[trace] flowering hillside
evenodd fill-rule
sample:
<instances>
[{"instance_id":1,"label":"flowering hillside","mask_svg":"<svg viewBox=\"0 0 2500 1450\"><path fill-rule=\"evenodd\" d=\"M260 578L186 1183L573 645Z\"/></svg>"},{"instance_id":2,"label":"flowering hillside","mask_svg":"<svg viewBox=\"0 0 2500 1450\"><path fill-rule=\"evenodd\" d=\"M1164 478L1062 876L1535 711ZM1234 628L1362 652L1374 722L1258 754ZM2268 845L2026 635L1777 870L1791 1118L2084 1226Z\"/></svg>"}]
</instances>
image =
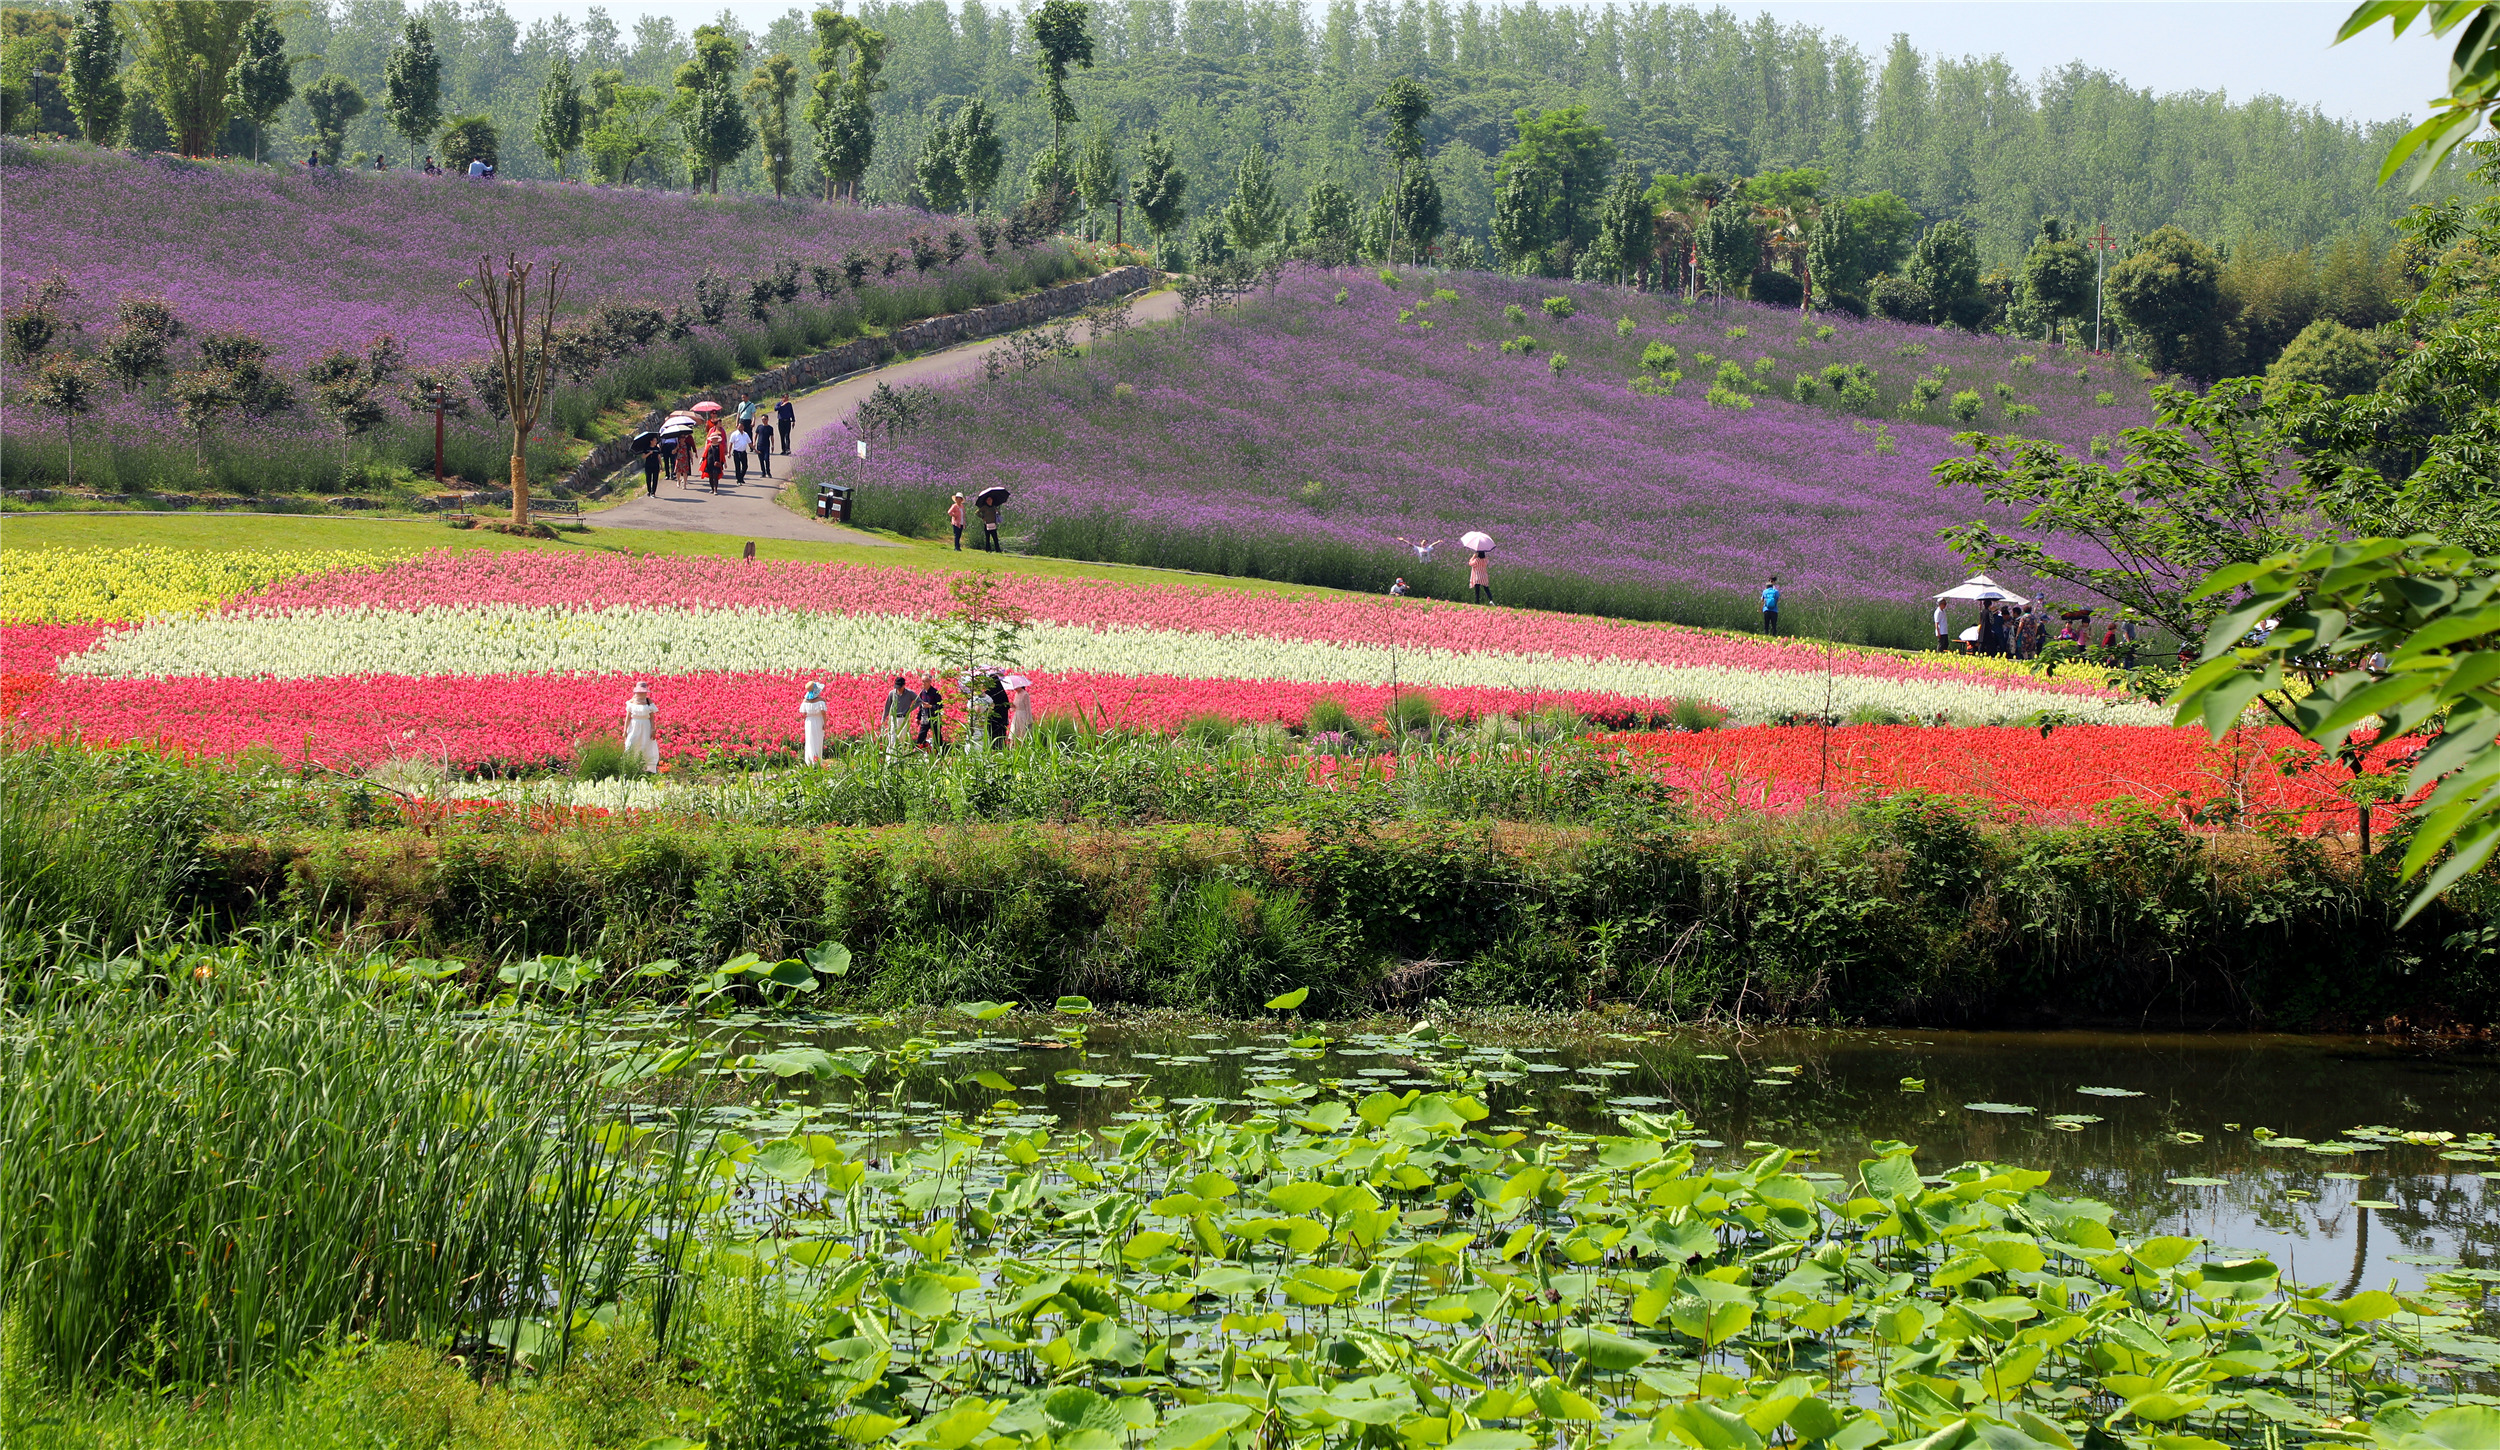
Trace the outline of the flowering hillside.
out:
<instances>
[{"instance_id":1,"label":"flowering hillside","mask_svg":"<svg viewBox=\"0 0 2500 1450\"><path fill-rule=\"evenodd\" d=\"M393 332L417 365L473 360L492 347L474 310L456 291L483 252L566 262L566 299L577 308L614 298L687 303L695 281L707 272L740 284L786 259L831 265L853 250L881 257L918 233L962 223L914 211L504 180L485 183L399 171L378 174L200 163L14 144L0 150L0 187L8 196L0 273L12 302L26 286L58 271L81 292L71 314L93 328L108 323L121 294L161 294L194 330L242 330L263 336L291 369L331 346L361 346L377 332ZM977 251L958 266L980 269Z\"/></svg>"},{"instance_id":2,"label":"flowering hillside","mask_svg":"<svg viewBox=\"0 0 2500 1450\"><path fill-rule=\"evenodd\" d=\"M870 466L871 495L898 490L927 498L999 484L1015 489L1010 527L1038 527L1041 550L1378 588L1414 563L1395 539L1447 539L1479 527L1497 538L1496 596L1519 570L1725 600L1780 574L1792 620L1881 600L1916 635L1927 623L1919 598L1965 573L1935 533L1974 515L1972 500L1944 495L1928 476L1964 426L2054 439L2078 448L2147 419L2146 386L2109 360L1997 339L1741 304L1694 306L1620 290L1455 272L1399 279L1304 270L1214 316L1131 334L1084 357L965 387L931 424ZM801 463L821 474L847 469L848 440L826 435ZM1447 545L1433 561L1443 594L1464 593L1457 548ZM1303 567L1333 549L1360 556L1351 578Z\"/></svg>"}]
</instances>

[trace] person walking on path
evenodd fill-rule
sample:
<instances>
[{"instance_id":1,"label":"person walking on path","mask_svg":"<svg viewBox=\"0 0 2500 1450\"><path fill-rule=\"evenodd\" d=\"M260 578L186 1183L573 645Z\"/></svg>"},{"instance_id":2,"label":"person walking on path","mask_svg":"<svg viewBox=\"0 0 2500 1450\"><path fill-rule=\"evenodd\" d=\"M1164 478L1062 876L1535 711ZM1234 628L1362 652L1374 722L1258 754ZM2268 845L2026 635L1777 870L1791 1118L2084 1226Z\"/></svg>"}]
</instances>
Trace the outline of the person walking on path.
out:
<instances>
[{"instance_id":1,"label":"person walking on path","mask_svg":"<svg viewBox=\"0 0 2500 1450\"><path fill-rule=\"evenodd\" d=\"M989 707L986 722L990 748L994 750L1002 748L1008 737L1012 704L999 678L994 675L988 677L987 698Z\"/></svg>"},{"instance_id":2,"label":"person walking on path","mask_svg":"<svg viewBox=\"0 0 2500 1450\"><path fill-rule=\"evenodd\" d=\"M811 766L821 763L824 750L827 707L820 682L810 681L807 686L799 709L803 722L803 755L805 763Z\"/></svg>"},{"instance_id":3,"label":"person walking on path","mask_svg":"<svg viewBox=\"0 0 2500 1450\"><path fill-rule=\"evenodd\" d=\"M656 495L663 464L662 450L657 445L646 450L643 459L646 497Z\"/></svg>"},{"instance_id":4,"label":"person walking on path","mask_svg":"<svg viewBox=\"0 0 2500 1450\"><path fill-rule=\"evenodd\" d=\"M771 460L776 439L776 428L769 414L759 417L753 428L756 456L761 477L772 478Z\"/></svg>"},{"instance_id":5,"label":"person walking on path","mask_svg":"<svg viewBox=\"0 0 2500 1450\"><path fill-rule=\"evenodd\" d=\"M962 552L962 541L965 524L964 495L958 491L953 496L948 512L953 533L954 551Z\"/></svg>"},{"instance_id":6,"label":"person walking on path","mask_svg":"<svg viewBox=\"0 0 2500 1450\"><path fill-rule=\"evenodd\" d=\"M917 731L914 740L915 747L930 746L942 753L945 746L943 731L943 699L934 676L924 674L922 687L916 698Z\"/></svg>"},{"instance_id":7,"label":"person walking on path","mask_svg":"<svg viewBox=\"0 0 2500 1450\"><path fill-rule=\"evenodd\" d=\"M1036 720L1031 698L1030 682L1018 685L1011 693L1013 706L1008 723L1007 738L1011 744L1020 743L1031 735Z\"/></svg>"},{"instance_id":8,"label":"person walking on path","mask_svg":"<svg viewBox=\"0 0 2500 1450\"><path fill-rule=\"evenodd\" d=\"M900 753L904 730L919 703L919 696L908 688L904 675L893 676L892 687L883 704L881 723L887 757L890 761Z\"/></svg>"},{"instance_id":9,"label":"person walking on path","mask_svg":"<svg viewBox=\"0 0 2500 1450\"><path fill-rule=\"evenodd\" d=\"M1476 603L1490 605L1493 601L1489 580L1489 551L1479 550L1472 554L1469 563L1469 573L1471 588L1471 596Z\"/></svg>"},{"instance_id":10,"label":"person walking on path","mask_svg":"<svg viewBox=\"0 0 2500 1450\"><path fill-rule=\"evenodd\" d=\"M1933 624L1936 640L1936 647L1939 652L1946 652L1949 648L1950 622L1946 604L1941 600L1936 602L1933 613Z\"/></svg>"},{"instance_id":11,"label":"person walking on path","mask_svg":"<svg viewBox=\"0 0 2500 1450\"><path fill-rule=\"evenodd\" d=\"M702 472L712 493L717 495L725 464L726 440L716 425L709 433L702 460Z\"/></svg>"},{"instance_id":12,"label":"person walking on path","mask_svg":"<svg viewBox=\"0 0 2500 1450\"><path fill-rule=\"evenodd\" d=\"M787 455L795 450L795 428L796 422L795 405L790 395L785 392L774 407L782 450Z\"/></svg>"},{"instance_id":13,"label":"person walking on path","mask_svg":"<svg viewBox=\"0 0 2500 1450\"><path fill-rule=\"evenodd\" d=\"M977 512L984 531L984 548L991 552L1003 552L999 540L999 506L993 503L982 503L977 506Z\"/></svg>"},{"instance_id":14,"label":"person walking on path","mask_svg":"<svg viewBox=\"0 0 2500 1450\"><path fill-rule=\"evenodd\" d=\"M756 405L752 399L741 399L737 409L737 419L742 428L751 425L756 412Z\"/></svg>"},{"instance_id":15,"label":"person walking on path","mask_svg":"<svg viewBox=\"0 0 2500 1450\"><path fill-rule=\"evenodd\" d=\"M736 431L729 436L728 443L733 464L735 482L742 486L746 480L753 440L743 421Z\"/></svg>"},{"instance_id":16,"label":"person walking on path","mask_svg":"<svg viewBox=\"0 0 2500 1450\"><path fill-rule=\"evenodd\" d=\"M648 682L636 682L626 708L627 721L623 738L623 751L630 758L639 759L646 771L656 772L661 764L656 742L656 706L652 700Z\"/></svg>"},{"instance_id":17,"label":"person walking on path","mask_svg":"<svg viewBox=\"0 0 2500 1450\"><path fill-rule=\"evenodd\" d=\"M1776 636L1779 632L1780 592L1776 576L1770 576L1762 592L1761 599L1762 630L1767 635Z\"/></svg>"}]
</instances>

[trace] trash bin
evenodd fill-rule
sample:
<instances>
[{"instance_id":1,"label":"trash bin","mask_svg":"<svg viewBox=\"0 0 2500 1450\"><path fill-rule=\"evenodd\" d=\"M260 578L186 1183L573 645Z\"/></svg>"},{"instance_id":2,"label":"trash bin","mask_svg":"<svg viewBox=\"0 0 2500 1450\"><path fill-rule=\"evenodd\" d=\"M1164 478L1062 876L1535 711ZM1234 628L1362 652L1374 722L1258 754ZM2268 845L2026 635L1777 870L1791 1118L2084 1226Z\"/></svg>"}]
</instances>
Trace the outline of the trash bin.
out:
<instances>
[{"instance_id":1,"label":"trash bin","mask_svg":"<svg viewBox=\"0 0 2500 1450\"><path fill-rule=\"evenodd\" d=\"M834 504L833 489L821 486L816 501L816 516L821 520L830 519L833 515Z\"/></svg>"},{"instance_id":2,"label":"trash bin","mask_svg":"<svg viewBox=\"0 0 2500 1450\"><path fill-rule=\"evenodd\" d=\"M818 517L845 524L851 523L855 486L846 484L828 484L820 486L818 497Z\"/></svg>"}]
</instances>

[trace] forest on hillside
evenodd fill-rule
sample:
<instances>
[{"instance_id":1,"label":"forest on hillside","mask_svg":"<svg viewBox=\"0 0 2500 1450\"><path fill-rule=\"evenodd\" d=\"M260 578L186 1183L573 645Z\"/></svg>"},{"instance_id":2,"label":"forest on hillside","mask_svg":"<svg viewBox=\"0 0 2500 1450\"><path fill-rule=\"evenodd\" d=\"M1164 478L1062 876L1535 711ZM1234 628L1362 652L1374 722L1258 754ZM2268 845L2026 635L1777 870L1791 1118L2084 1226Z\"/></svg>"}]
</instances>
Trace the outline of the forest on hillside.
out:
<instances>
[{"instance_id":1,"label":"forest on hillside","mask_svg":"<svg viewBox=\"0 0 2500 1450\"><path fill-rule=\"evenodd\" d=\"M1502 157L1519 143L1522 119L1583 107L1623 175L1749 175L1818 168L1828 195L1897 194L1925 222L1960 221L1991 268L2018 265L2048 215L2129 237L2172 224L2212 243L2295 251L2359 234L2381 249L2399 199L2372 186L2374 165L2402 124L2354 125L2270 96L2156 95L2081 64L2026 78L2000 58L1918 49L1903 35L1880 57L1815 28L1684 5L1555 6L1427 0L1102 0L1085 8L1092 61L1065 71L1074 124L1055 129L1028 7L869 0L852 17L881 41L880 65L860 91L869 130L858 191L867 202L929 202L920 165L976 99L997 147L986 206L1003 210L1029 194L1061 129L1066 173L1086 153L1132 176L1150 131L1188 182L1180 209L1202 223L1232 200L1244 158L1260 152L1278 194L1295 204L1328 182L1365 204L1402 171L1385 147L1393 124L1379 100L1393 78L1417 80L1431 98L1419 155L1437 185L1446 238L1493 246ZM402 165L423 149L391 126L392 60L421 22L436 58L441 123L482 117L494 128L504 175L555 176L559 166L533 142L550 73L561 61L582 95L584 143L563 171L683 188L716 169L688 154L683 67L699 59L735 86L768 72L744 146L716 163L718 186L822 193L826 179L807 131L819 67L819 29L799 7L759 31L722 17L710 51L666 15L624 20L599 5L524 26L495 0L406 6L399 0L315 0L271 8L292 89L264 126L229 118L214 142L224 153L298 162L329 132L339 155ZM65 79L78 6L66 1L7 10L5 64L16 131L74 132ZM137 68L119 139L140 149L176 149L145 84L142 36L126 35L123 59Z\"/></svg>"}]
</instances>

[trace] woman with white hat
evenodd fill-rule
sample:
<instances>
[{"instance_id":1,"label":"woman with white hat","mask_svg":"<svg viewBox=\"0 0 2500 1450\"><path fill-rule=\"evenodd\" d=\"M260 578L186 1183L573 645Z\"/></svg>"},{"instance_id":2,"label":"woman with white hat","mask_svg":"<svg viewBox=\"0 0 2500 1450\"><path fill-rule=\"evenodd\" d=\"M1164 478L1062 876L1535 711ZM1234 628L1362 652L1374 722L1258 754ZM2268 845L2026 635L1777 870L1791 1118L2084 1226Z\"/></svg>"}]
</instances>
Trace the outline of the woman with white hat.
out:
<instances>
[{"instance_id":1,"label":"woman with white hat","mask_svg":"<svg viewBox=\"0 0 2500 1450\"><path fill-rule=\"evenodd\" d=\"M656 706L652 700L648 683L637 681L626 709L627 719L622 748L628 756L641 760L646 770L655 772L659 769L660 757L656 742Z\"/></svg>"},{"instance_id":2,"label":"woman with white hat","mask_svg":"<svg viewBox=\"0 0 2500 1450\"><path fill-rule=\"evenodd\" d=\"M827 709L820 682L811 681L807 684L799 711L803 721L803 755L805 763L812 766L821 763L824 749Z\"/></svg>"}]
</instances>

